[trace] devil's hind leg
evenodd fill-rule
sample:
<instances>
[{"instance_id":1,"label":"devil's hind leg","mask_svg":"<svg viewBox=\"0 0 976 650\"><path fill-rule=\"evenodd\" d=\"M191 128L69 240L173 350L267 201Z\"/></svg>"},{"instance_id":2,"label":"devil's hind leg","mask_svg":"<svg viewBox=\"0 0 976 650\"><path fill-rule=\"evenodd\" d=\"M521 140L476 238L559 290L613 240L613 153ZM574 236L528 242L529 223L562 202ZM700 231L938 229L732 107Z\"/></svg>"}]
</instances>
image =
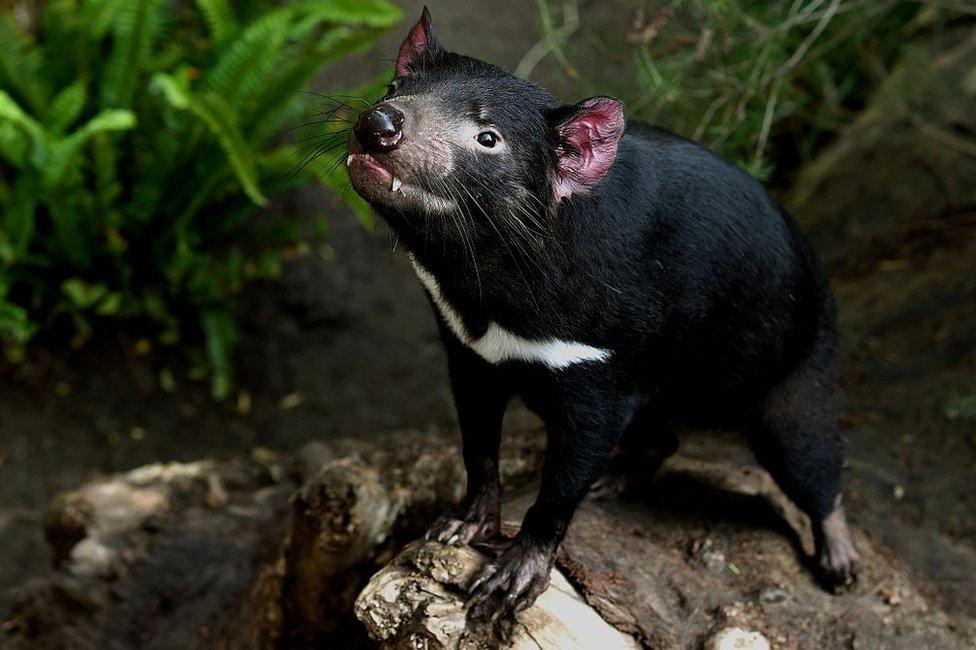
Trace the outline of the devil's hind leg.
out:
<instances>
[{"instance_id":1,"label":"devil's hind leg","mask_svg":"<svg viewBox=\"0 0 976 650\"><path fill-rule=\"evenodd\" d=\"M815 353L769 392L761 402L745 433L758 460L770 473L787 495L810 516L817 548L818 563L824 580L830 587L842 587L852 583L857 574L859 557L852 540L841 499L841 471L843 459L843 446L838 427L834 393L831 353L826 349L819 354Z\"/></svg>"},{"instance_id":2,"label":"devil's hind leg","mask_svg":"<svg viewBox=\"0 0 976 650\"><path fill-rule=\"evenodd\" d=\"M646 404L639 408L624 431L615 451L604 473L591 487L589 495L595 499L612 499L632 489L646 485L653 479L663 462L678 449L678 440L672 420L656 404Z\"/></svg>"}]
</instances>

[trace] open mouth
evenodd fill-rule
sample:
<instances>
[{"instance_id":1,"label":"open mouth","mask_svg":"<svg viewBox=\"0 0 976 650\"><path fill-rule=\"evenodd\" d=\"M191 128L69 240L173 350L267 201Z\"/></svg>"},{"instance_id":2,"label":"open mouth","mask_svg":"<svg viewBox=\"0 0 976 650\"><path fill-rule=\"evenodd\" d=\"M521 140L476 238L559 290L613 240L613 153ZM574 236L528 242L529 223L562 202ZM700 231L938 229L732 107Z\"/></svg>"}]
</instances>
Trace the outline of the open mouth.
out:
<instances>
[{"instance_id":1,"label":"open mouth","mask_svg":"<svg viewBox=\"0 0 976 650\"><path fill-rule=\"evenodd\" d=\"M350 169L355 165L360 165L379 182L387 185L391 193L400 192L403 184L401 179L397 178L393 172L383 165L372 156L366 153L351 153L347 159L347 165Z\"/></svg>"},{"instance_id":2,"label":"open mouth","mask_svg":"<svg viewBox=\"0 0 976 650\"><path fill-rule=\"evenodd\" d=\"M456 202L438 195L418 185L411 183L406 183L390 169L368 153L349 153L346 163L356 186L355 178L368 179L373 186L371 194L379 193L381 196L366 197L376 200L411 195L416 199L420 200L425 207L432 211L444 212L458 208ZM385 188L386 192L382 192L381 188ZM357 191L363 192L357 186Z\"/></svg>"}]
</instances>

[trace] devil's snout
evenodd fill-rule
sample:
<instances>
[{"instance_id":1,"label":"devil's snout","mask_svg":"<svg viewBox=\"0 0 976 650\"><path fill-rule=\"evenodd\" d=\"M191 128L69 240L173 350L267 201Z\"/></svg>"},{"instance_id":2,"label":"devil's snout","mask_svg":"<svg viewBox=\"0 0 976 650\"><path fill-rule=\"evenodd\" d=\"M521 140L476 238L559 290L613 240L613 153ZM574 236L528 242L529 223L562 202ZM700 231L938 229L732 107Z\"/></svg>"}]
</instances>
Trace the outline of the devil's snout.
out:
<instances>
[{"instance_id":1,"label":"devil's snout","mask_svg":"<svg viewBox=\"0 0 976 650\"><path fill-rule=\"evenodd\" d=\"M404 121L404 115L400 110L389 104L379 104L361 113L354 129L356 138L367 153L387 152L397 148L402 138L402 129Z\"/></svg>"}]
</instances>

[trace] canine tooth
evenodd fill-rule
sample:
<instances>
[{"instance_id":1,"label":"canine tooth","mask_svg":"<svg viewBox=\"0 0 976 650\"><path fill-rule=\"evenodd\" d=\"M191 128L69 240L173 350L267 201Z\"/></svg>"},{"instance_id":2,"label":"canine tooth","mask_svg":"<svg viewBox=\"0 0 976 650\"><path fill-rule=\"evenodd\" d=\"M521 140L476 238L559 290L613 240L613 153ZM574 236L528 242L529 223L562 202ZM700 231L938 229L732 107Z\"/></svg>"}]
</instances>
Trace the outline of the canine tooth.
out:
<instances>
[{"instance_id":1,"label":"canine tooth","mask_svg":"<svg viewBox=\"0 0 976 650\"><path fill-rule=\"evenodd\" d=\"M354 156L355 155L351 154L347 157L347 166L350 166L354 158Z\"/></svg>"},{"instance_id":2,"label":"canine tooth","mask_svg":"<svg viewBox=\"0 0 976 650\"><path fill-rule=\"evenodd\" d=\"M402 184L401 180L394 176L392 177L391 192L395 192L399 190Z\"/></svg>"}]
</instances>

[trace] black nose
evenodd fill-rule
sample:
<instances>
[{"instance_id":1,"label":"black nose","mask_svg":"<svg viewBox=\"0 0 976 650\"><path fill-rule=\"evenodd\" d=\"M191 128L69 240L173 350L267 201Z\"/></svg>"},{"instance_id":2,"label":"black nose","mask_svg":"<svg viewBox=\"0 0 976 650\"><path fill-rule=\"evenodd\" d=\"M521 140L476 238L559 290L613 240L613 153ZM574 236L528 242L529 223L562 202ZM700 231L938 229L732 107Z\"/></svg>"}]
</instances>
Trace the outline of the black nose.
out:
<instances>
[{"instance_id":1,"label":"black nose","mask_svg":"<svg viewBox=\"0 0 976 650\"><path fill-rule=\"evenodd\" d=\"M354 129L356 138L367 152L384 152L393 150L398 146L402 137L402 128L404 120L404 114L390 104L380 104L361 113Z\"/></svg>"}]
</instances>

